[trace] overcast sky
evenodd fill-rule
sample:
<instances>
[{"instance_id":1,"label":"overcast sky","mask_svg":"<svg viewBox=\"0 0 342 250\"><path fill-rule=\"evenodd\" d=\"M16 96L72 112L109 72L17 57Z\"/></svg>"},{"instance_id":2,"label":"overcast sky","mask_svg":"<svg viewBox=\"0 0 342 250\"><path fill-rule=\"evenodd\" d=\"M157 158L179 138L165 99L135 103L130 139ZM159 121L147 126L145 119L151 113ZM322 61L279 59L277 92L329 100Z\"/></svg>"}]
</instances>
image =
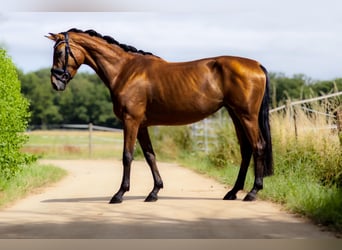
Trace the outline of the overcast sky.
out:
<instances>
[{"instance_id":1,"label":"overcast sky","mask_svg":"<svg viewBox=\"0 0 342 250\"><path fill-rule=\"evenodd\" d=\"M151 52L169 61L184 61L213 56L224 55L234 55L252 58L257 60L267 67L269 71L284 73L289 76L298 73L302 73L316 80L329 80L342 76L342 1L336 0L315 1L299 0L276 1L272 0L242 1L213 0L209 1L194 0L188 1L180 0L166 1L146 0L142 1L126 0L132 6L110 4L105 0L97 0L98 4L87 4L83 1L79 2L85 4L64 9L54 5L39 5L25 9L18 9L25 12L12 12L16 8L10 6L6 11L0 12L0 45L6 48L16 65L26 72L51 67L53 43L43 36L51 32L62 32L74 27L81 29L93 29L104 35L110 35L120 42L135 46L136 48ZM56 10L87 11L91 10L116 12L43 12ZM88 70L86 66L82 70Z\"/></svg>"}]
</instances>

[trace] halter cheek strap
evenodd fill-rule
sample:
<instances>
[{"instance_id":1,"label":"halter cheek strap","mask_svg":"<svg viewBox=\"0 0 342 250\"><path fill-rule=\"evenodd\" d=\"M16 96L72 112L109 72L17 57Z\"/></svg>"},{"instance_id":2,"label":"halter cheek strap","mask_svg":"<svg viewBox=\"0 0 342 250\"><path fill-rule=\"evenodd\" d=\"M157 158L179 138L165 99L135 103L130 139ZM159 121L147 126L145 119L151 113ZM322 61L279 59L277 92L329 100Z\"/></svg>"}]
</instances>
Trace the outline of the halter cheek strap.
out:
<instances>
[{"instance_id":1,"label":"halter cheek strap","mask_svg":"<svg viewBox=\"0 0 342 250\"><path fill-rule=\"evenodd\" d=\"M79 65L76 58L72 52L70 48L69 41L68 33L66 32L61 33L64 35L64 40L57 43L54 47L56 49L61 43L65 43L65 59L64 64L62 69L58 68L52 68L51 70L51 74L60 81L66 83L72 79L71 75L68 71L67 69L68 65L69 55L73 58L77 65Z\"/></svg>"}]
</instances>

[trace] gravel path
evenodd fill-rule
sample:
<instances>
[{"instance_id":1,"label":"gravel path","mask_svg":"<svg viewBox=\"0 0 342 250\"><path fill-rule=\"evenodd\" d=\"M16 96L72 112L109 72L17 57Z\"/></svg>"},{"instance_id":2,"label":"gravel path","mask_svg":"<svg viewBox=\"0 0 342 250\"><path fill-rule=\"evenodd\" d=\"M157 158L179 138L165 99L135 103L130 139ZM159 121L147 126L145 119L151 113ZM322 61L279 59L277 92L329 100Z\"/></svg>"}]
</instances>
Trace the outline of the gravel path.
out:
<instances>
[{"instance_id":1,"label":"gravel path","mask_svg":"<svg viewBox=\"0 0 342 250\"><path fill-rule=\"evenodd\" d=\"M263 239L272 238L335 238L332 233L324 232L318 227L297 216L286 213L277 205L259 200L255 202L246 203L241 201L244 194L240 194L237 201L225 201L221 198L227 193L227 188L213 180L202 176L175 164L159 163L159 167L164 183L164 187L159 194L159 201L152 203L142 202L153 186L152 176L148 167L144 162L134 161L132 167L131 190L124 197L124 202L120 204L108 204L109 200L119 187L122 173L121 162L112 160L45 160L41 162L52 164L63 168L69 171L69 175L58 183L26 198L19 201L10 207L0 211L0 238L56 238L60 239L71 238L100 238L104 239L133 238L143 239L170 238L174 239L189 238L205 239L210 238L218 239L241 238Z\"/></svg>"}]
</instances>

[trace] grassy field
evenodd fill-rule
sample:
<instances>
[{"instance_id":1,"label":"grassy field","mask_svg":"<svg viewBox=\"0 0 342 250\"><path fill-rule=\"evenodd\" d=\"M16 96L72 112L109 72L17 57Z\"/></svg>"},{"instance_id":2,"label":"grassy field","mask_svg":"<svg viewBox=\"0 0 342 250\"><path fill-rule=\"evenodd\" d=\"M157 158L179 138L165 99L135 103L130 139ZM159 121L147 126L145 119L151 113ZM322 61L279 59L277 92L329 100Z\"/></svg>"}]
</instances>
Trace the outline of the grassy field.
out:
<instances>
[{"instance_id":1,"label":"grassy field","mask_svg":"<svg viewBox=\"0 0 342 250\"><path fill-rule=\"evenodd\" d=\"M121 157L123 141L121 132L111 132L93 131L90 140L89 131L63 130L51 130L47 131L36 131L28 132L29 138L28 143L24 146L23 151L31 153L43 158L55 159L60 158L66 159L87 158L97 159L98 158L116 158Z\"/></svg>"},{"instance_id":2,"label":"grassy field","mask_svg":"<svg viewBox=\"0 0 342 250\"><path fill-rule=\"evenodd\" d=\"M67 172L64 170L53 166L47 165L32 164L24 167L21 172L9 180L1 180L0 185L0 208L5 207L33 192L36 192L40 188L49 185L56 182L66 176Z\"/></svg>"}]
</instances>

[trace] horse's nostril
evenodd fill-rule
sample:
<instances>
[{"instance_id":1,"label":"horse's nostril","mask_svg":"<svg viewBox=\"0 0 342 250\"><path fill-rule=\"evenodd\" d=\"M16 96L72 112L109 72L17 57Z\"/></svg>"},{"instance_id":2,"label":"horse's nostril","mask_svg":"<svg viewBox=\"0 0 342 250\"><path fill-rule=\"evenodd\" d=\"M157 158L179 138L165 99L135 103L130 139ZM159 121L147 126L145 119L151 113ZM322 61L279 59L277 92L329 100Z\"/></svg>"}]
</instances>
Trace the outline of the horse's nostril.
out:
<instances>
[{"instance_id":1,"label":"horse's nostril","mask_svg":"<svg viewBox=\"0 0 342 250\"><path fill-rule=\"evenodd\" d=\"M52 86L54 90L58 90L58 88L56 84L54 83L52 83Z\"/></svg>"},{"instance_id":2,"label":"horse's nostril","mask_svg":"<svg viewBox=\"0 0 342 250\"><path fill-rule=\"evenodd\" d=\"M52 82L52 86L54 90L58 91L62 91L65 90L66 84L65 84L61 82Z\"/></svg>"}]
</instances>

